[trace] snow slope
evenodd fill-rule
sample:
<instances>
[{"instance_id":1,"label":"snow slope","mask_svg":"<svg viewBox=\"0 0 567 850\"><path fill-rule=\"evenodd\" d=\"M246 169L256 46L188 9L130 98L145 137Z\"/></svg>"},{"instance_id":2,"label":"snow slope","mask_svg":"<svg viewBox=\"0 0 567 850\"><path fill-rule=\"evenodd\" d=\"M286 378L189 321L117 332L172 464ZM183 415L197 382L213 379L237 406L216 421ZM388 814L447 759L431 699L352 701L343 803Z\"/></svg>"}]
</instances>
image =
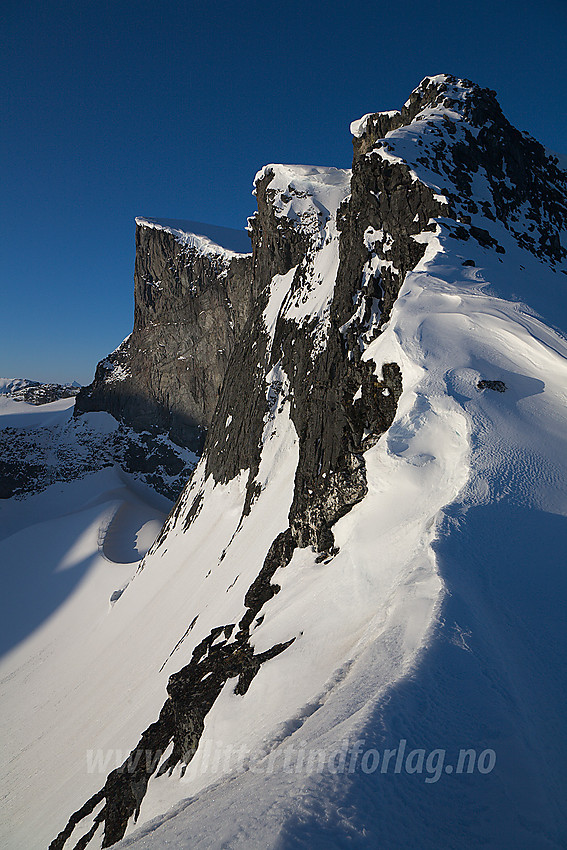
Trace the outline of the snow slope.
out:
<instances>
[{"instance_id":1,"label":"snow slope","mask_svg":"<svg viewBox=\"0 0 567 850\"><path fill-rule=\"evenodd\" d=\"M227 692L209 714L199 757L176 789L158 792L143 803L141 818L183 795L188 798L116 846L137 848L176 847L369 847L562 847L567 833L562 793L567 779L563 710L567 679L561 659L565 625L563 600L567 585L564 552L567 528L567 341L516 300L520 283L513 273L508 289L496 255L479 247L466 253L478 266L466 269L444 239L432 236L425 260L406 280L387 329L364 353L378 365L395 358L403 367L404 391L393 427L366 455L370 493L334 529L340 552L328 565L316 564L314 554L302 549L276 579L283 589L266 607L267 632L257 629L256 648L300 634L288 651L261 670L244 698ZM446 751L446 766L455 767L459 749L494 750L497 764L488 774L442 775L434 782L435 772L388 774L297 772L297 752L323 751L329 757L344 745L351 754L356 741L381 754L406 740L407 750ZM549 291L563 282L507 240L508 261L524 265L526 302L534 284ZM268 754L257 764L243 764L233 755L233 774L222 780L222 764L213 771L211 754L229 744ZM477 388L481 379L505 381L506 392ZM198 793L207 780L213 783L206 793ZM154 785L173 782L162 776Z\"/></svg>"},{"instance_id":2,"label":"snow slope","mask_svg":"<svg viewBox=\"0 0 567 850\"><path fill-rule=\"evenodd\" d=\"M338 551L322 558L310 548L296 549L290 563L273 576L281 589L265 604L250 633L256 654L294 638L287 650L262 664L244 695L237 695L231 678L205 718L205 728L191 764L152 778L138 815L117 848L387 848L561 848L567 841L565 805L567 750L563 721L567 676L562 657L565 627L567 500L567 339L555 326L564 324L566 264L551 267L519 244L513 228L483 215L492 196L487 181L478 173L476 226L488 228L504 255L474 239L455 240L444 218L415 238L426 246L425 256L407 276L381 335L364 339L363 357L380 377L385 363L399 363L404 386L394 423L365 454L368 494L332 527ZM164 703L168 678L190 662L194 648L221 624L238 623L245 611L244 598L276 536L287 528L300 449L289 399L290 377L279 363L264 375L267 405L258 474L259 494L243 517L248 469L225 484L215 484L204 460L143 561L108 565L98 550L99 528L106 528L106 554L128 547L131 508L119 508L106 478L104 502L87 498L77 481L73 502L80 510L40 529L26 562L69 535L77 542L48 567L66 579L63 604L2 661L3 700L8 709L5 747L10 810L2 834L7 847L45 847L135 746ZM314 238L304 266L272 279L263 323L272 345L278 317L290 318L312 335L314 349L324 351L329 302L336 282L339 253L335 210L348 192L348 172L339 181L331 170L268 166L282 215L305 226ZM372 156L410 163L415 178L441 194L447 179L410 155L413 148L437 144L453 109L441 105L391 133ZM89 832L101 805L78 825L67 848ZM473 770L458 769L460 751L474 751ZM22 552L23 541L6 539L6 552ZM370 229L366 239L369 254L378 234ZM100 827L89 847L102 846ZM439 133L427 133L427 121L439 126ZM124 590L110 605L112 590Z\"/></svg>"},{"instance_id":3,"label":"snow slope","mask_svg":"<svg viewBox=\"0 0 567 850\"><path fill-rule=\"evenodd\" d=\"M91 642L101 621L105 621L112 609L111 597L126 587L163 524L170 503L115 467L108 467L74 481L58 482L33 495L0 501L0 569L3 593L0 639L2 710L1 724L3 793L2 844L7 847L45 846L51 838L41 827L46 812L35 808L35 800L43 796L45 807L57 809L66 802L64 778L69 768L63 754L76 738L82 742L80 725L74 736L75 718L84 716L89 736L93 731L86 718L96 723L100 713L97 701L107 702L108 671L89 676L92 655L100 660L101 647ZM39 407L0 398L0 427L47 434L67 424L75 399L65 399ZM99 432L101 441L117 425L107 414L88 414L81 428ZM45 782L48 776L61 780L60 786ZM114 650L106 649L107 663Z\"/></svg>"},{"instance_id":4,"label":"snow slope","mask_svg":"<svg viewBox=\"0 0 567 850\"><path fill-rule=\"evenodd\" d=\"M26 430L39 427L52 427L68 421L75 403L75 398L67 398L39 406L34 405L12 399L8 393L4 397L0 397L0 429L13 428Z\"/></svg>"}]
</instances>

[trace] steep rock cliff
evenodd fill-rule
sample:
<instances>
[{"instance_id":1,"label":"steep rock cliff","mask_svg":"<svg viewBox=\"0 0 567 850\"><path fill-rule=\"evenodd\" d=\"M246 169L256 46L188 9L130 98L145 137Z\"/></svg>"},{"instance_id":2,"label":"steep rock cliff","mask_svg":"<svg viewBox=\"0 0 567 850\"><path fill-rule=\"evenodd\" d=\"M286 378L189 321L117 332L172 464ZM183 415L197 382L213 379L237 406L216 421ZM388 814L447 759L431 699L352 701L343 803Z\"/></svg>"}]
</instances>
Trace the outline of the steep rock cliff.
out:
<instances>
[{"instance_id":1,"label":"steep rock cliff","mask_svg":"<svg viewBox=\"0 0 567 850\"><path fill-rule=\"evenodd\" d=\"M251 269L253 257L225 249L205 237L180 230L181 223L138 218L136 222L135 301L133 332L118 349L98 364L93 383L81 391L77 399L76 414L91 411L106 411L138 432L168 436L174 443L200 454L215 407L228 361L236 340L246 322L256 295ZM135 453L125 461L132 470L143 469L145 461Z\"/></svg>"}]
</instances>

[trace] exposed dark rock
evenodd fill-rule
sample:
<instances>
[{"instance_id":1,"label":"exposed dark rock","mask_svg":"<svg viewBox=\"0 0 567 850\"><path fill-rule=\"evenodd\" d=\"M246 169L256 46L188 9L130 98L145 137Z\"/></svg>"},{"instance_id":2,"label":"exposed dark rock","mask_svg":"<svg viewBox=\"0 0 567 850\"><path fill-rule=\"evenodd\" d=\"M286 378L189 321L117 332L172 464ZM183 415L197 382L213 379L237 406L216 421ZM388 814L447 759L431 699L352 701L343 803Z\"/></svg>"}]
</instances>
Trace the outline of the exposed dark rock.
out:
<instances>
[{"instance_id":1,"label":"exposed dark rock","mask_svg":"<svg viewBox=\"0 0 567 850\"><path fill-rule=\"evenodd\" d=\"M133 332L114 353L98 364L93 383L82 390L77 399L76 414L98 410L106 411L135 430L166 434L178 444L200 454L218 397L228 361L236 340L245 324L257 294L251 274L252 257L219 252L208 253L188 240L184 242L167 230L138 223L136 230L135 301ZM142 458L133 455L125 458L127 468L131 471L141 470Z\"/></svg>"},{"instance_id":2,"label":"exposed dark rock","mask_svg":"<svg viewBox=\"0 0 567 850\"><path fill-rule=\"evenodd\" d=\"M104 798L104 789L102 789L94 795L78 810L71 816L65 828L51 843L48 850L61 850L67 841L71 836L75 828L83 819L91 814L96 807ZM102 817L100 812L93 825L93 829L89 830L89 836L92 836L101 823ZM76 850L78 845L74 845Z\"/></svg>"},{"instance_id":3,"label":"exposed dark rock","mask_svg":"<svg viewBox=\"0 0 567 850\"><path fill-rule=\"evenodd\" d=\"M276 194L270 187L274 174L269 170L256 183L258 210L250 222L253 251L253 289L258 295L246 327L239 339L228 364L218 406L213 417L207 444L211 448L207 453L207 473L212 473L217 481L228 482L242 469L251 468L251 486L257 472L264 414L266 410L265 385L266 364L269 360L268 341L262 316L269 296L269 284L275 274L284 274L301 262L310 247L310 238L300 223L277 215L274 202ZM246 504L248 509L253 497L251 493ZM230 427L225 423L231 417ZM230 436L227 441L227 429Z\"/></svg>"},{"instance_id":4,"label":"exposed dark rock","mask_svg":"<svg viewBox=\"0 0 567 850\"><path fill-rule=\"evenodd\" d=\"M414 178L408 166L403 163L393 163L383 159L365 145L356 145L359 140L355 139L355 154L353 162L352 194L349 202L343 205L339 219L341 230L341 265L339 271L343 285L336 288L340 294L337 307L346 322L352 312L352 301L359 286L364 263L368 261L372 253L386 262L379 276L379 296L380 326L389 319L391 309L407 272L417 264L425 252L425 246L410 238L434 227L431 219L448 214L448 208L436 199L432 190ZM369 227L381 235L372 240L372 252L365 245L365 234ZM347 332L352 349L357 328L350 326Z\"/></svg>"},{"instance_id":5,"label":"exposed dark rock","mask_svg":"<svg viewBox=\"0 0 567 850\"><path fill-rule=\"evenodd\" d=\"M41 478L45 470L41 464L30 463L28 459L18 451L21 459L15 460L0 460L0 499L8 499L14 496L19 495L27 491L34 491L38 490L37 483ZM13 443L13 439L10 434L0 434L0 451L2 450L4 439L8 438L8 444L11 450Z\"/></svg>"},{"instance_id":6,"label":"exposed dark rock","mask_svg":"<svg viewBox=\"0 0 567 850\"><path fill-rule=\"evenodd\" d=\"M479 390L488 389L496 391L501 393L505 392L507 388L504 382L499 380L488 380L484 379L477 382L477 387Z\"/></svg>"}]
</instances>

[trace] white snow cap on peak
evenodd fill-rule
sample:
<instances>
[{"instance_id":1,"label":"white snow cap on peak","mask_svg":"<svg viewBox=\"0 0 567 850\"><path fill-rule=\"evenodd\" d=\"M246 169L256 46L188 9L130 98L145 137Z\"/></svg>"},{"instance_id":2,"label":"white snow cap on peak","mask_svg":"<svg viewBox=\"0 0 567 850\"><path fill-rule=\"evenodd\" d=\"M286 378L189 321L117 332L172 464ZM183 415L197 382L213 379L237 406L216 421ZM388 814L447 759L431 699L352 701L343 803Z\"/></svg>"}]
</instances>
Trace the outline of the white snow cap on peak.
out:
<instances>
[{"instance_id":1,"label":"white snow cap on peak","mask_svg":"<svg viewBox=\"0 0 567 850\"><path fill-rule=\"evenodd\" d=\"M428 76L424 77L417 88L421 88L426 81L430 84L431 83L438 85L439 84L446 83L450 78L450 76L446 74L437 74L439 75Z\"/></svg>"},{"instance_id":2,"label":"white snow cap on peak","mask_svg":"<svg viewBox=\"0 0 567 850\"><path fill-rule=\"evenodd\" d=\"M306 179L311 179L313 182L327 185L340 184L343 182L346 173L350 174L350 170L337 168L332 166L322 166L287 164L269 163L259 170L255 176L254 181L255 184L268 173L272 172L278 183L282 180L292 181Z\"/></svg>"},{"instance_id":3,"label":"white snow cap on peak","mask_svg":"<svg viewBox=\"0 0 567 850\"><path fill-rule=\"evenodd\" d=\"M249 240L245 230L239 231L235 229L192 221L153 218L138 216L135 220L138 226L161 230L171 234L180 243L193 248L207 255L225 256L229 259L233 256L241 255L249 253Z\"/></svg>"}]
</instances>

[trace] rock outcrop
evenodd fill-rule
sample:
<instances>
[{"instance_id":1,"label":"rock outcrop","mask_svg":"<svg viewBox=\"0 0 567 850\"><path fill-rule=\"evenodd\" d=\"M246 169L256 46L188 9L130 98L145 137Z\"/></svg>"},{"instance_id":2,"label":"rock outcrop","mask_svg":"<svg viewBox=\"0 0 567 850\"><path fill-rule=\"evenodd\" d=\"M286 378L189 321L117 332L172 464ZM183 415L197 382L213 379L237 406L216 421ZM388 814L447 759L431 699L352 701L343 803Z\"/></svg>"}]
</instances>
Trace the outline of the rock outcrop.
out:
<instances>
[{"instance_id":1,"label":"rock outcrop","mask_svg":"<svg viewBox=\"0 0 567 850\"><path fill-rule=\"evenodd\" d=\"M251 274L252 257L222 248L205 237L187 233L154 220L138 218L136 224L135 304L133 331L118 349L98 364L94 381L78 395L76 407L77 416L86 411L106 411L135 430L166 434L178 444L200 454L218 398L220 388L235 341L245 325L256 295Z\"/></svg>"}]
</instances>

